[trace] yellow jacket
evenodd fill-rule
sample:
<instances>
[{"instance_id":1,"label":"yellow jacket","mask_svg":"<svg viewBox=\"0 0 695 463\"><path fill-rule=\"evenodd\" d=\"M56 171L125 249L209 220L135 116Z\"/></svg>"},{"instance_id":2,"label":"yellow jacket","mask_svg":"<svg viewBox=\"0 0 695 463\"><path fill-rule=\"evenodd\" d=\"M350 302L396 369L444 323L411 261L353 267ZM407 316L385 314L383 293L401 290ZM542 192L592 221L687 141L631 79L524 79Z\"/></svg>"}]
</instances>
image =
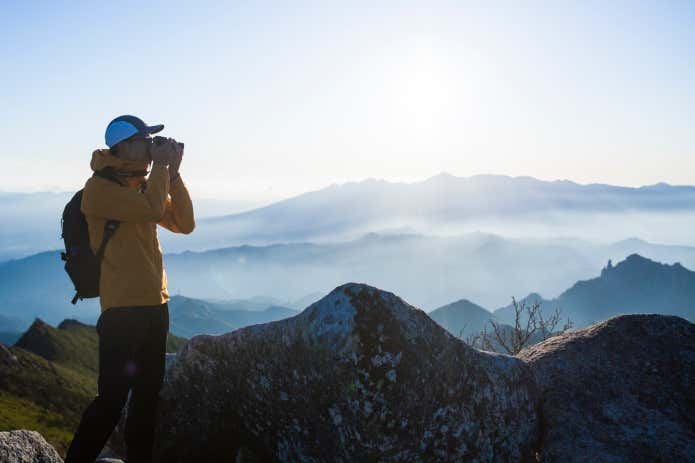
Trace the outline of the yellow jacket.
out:
<instances>
[{"instance_id":1,"label":"yellow jacket","mask_svg":"<svg viewBox=\"0 0 695 463\"><path fill-rule=\"evenodd\" d=\"M157 223L175 233L191 233L195 226L192 203L187 189L180 175L171 183L167 165L152 164L149 177L121 177L124 186L100 177L90 177L86 182L82 196L81 209L87 221L91 249L96 254L102 240L105 222L110 219L122 221L106 246L102 261L99 285L101 312L113 307L143 305L159 305L170 300L167 288L167 276L163 264L162 250L157 235ZM94 172L110 165L118 171L129 171L146 170L149 163L125 160L112 155L109 149L98 149L93 152L90 167Z\"/></svg>"}]
</instances>

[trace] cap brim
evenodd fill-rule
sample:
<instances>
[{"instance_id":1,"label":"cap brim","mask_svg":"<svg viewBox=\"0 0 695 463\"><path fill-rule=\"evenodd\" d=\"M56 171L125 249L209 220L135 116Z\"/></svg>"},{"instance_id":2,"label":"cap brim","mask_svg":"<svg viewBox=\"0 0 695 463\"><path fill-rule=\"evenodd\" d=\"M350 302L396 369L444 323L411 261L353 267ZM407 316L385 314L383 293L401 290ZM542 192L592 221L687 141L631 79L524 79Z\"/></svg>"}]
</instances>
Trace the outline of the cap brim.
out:
<instances>
[{"instance_id":1,"label":"cap brim","mask_svg":"<svg viewBox=\"0 0 695 463\"><path fill-rule=\"evenodd\" d=\"M154 133L157 133L163 130L164 129L164 125L162 124L158 124L160 125L149 126L142 132L152 134Z\"/></svg>"}]
</instances>

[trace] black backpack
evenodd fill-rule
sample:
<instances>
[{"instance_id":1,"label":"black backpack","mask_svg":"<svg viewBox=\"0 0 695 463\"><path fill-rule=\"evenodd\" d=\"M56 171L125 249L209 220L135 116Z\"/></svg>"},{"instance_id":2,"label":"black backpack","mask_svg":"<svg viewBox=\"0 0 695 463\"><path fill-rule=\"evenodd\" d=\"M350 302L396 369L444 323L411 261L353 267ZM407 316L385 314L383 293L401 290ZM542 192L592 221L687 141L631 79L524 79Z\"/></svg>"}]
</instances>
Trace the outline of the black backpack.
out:
<instances>
[{"instance_id":1,"label":"black backpack","mask_svg":"<svg viewBox=\"0 0 695 463\"><path fill-rule=\"evenodd\" d=\"M64 268L74 285L76 293L71 302L76 305L77 299L94 298L99 296L99 283L101 268L101 261L107 243L121 223L116 220L106 220L104 235L96 256L92 252L89 241L88 226L84 215L81 210L81 202L83 189L80 189L65 206L61 221L62 238L65 244L65 252L61 252L61 258L65 263ZM122 184L111 169L107 168L96 172L92 175L104 178Z\"/></svg>"}]
</instances>

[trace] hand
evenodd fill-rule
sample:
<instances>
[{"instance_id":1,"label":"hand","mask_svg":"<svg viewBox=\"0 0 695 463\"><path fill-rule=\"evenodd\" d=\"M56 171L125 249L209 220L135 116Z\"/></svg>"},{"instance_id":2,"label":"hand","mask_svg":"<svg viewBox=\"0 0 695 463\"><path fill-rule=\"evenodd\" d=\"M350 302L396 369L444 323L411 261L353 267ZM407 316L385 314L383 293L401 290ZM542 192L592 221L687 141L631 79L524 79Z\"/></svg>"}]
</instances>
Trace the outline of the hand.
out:
<instances>
[{"instance_id":1,"label":"hand","mask_svg":"<svg viewBox=\"0 0 695 463\"><path fill-rule=\"evenodd\" d=\"M183 154L183 149L174 139L170 139L172 140L172 144L174 148L174 153L170 160L169 168L170 178L174 178L177 174L182 160Z\"/></svg>"}]
</instances>

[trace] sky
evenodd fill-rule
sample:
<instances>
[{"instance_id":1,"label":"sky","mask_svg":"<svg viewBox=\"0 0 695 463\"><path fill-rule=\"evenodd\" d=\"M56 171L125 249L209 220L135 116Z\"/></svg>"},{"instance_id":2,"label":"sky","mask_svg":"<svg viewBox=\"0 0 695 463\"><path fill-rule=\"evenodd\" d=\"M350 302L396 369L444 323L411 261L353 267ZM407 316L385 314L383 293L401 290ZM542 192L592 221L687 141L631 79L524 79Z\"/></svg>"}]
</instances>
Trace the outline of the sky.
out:
<instances>
[{"instance_id":1,"label":"sky","mask_svg":"<svg viewBox=\"0 0 695 463\"><path fill-rule=\"evenodd\" d=\"M93 150L106 147L103 134L110 120L122 114L134 114L149 124L165 124L162 134L186 143L181 174L192 196L248 201L272 201L339 183L374 178L415 183L444 171L460 177L481 174L528 175L545 180L566 179L578 182L636 186L659 182L695 185L695 1L663 1L441 2L431 0L419 2L243 2L60 2L5 1L0 4L0 162L0 191L78 190L92 173L89 164Z\"/></svg>"}]
</instances>

